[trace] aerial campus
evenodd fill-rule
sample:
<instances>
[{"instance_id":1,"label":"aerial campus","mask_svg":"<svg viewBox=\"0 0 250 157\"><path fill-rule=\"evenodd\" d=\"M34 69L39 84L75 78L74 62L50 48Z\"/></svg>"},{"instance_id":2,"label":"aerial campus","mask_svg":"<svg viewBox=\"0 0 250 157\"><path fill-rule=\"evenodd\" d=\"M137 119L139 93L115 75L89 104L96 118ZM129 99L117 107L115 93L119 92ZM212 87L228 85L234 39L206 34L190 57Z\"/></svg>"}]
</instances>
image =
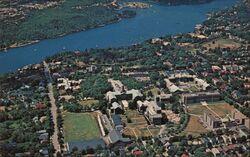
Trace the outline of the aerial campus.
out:
<instances>
[{"instance_id":1,"label":"aerial campus","mask_svg":"<svg viewBox=\"0 0 250 157\"><path fill-rule=\"evenodd\" d=\"M245 0L237 3L229 7L208 13L206 20L195 26L194 31L152 38L142 42L128 46L112 48L93 48L84 50L64 51L51 56L47 56L40 63L24 65L13 72L0 74L0 157L48 157L52 156L61 157L78 157L85 156L114 157L118 156L139 157L169 156L178 157L250 157L250 1ZM106 1L102 3L98 3L90 5L88 1L88 7L97 7L105 12L107 19L102 19L101 15L94 18L101 18L98 24L94 20L88 24L74 21L75 27L80 30L86 27L96 27L100 24L114 23L113 14L117 18L131 18L136 15L133 9L146 9L152 6L147 1L129 2L119 5L117 1ZM54 37L61 33L68 33L78 31L65 25L64 29L52 27L58 31L54 35L46 31L47 36L36 37L38 33L30 37L23 35L38 32L44 32L45 28L39 25L39 30L29 32L29 26L22 23L22 28L15 28L19 25L7 28L9 32L3 32L1 40L1 49L6 49L7 54L10 47L17 47L31 41ZM5 22L14 16L16 21L25 18L26 8L30 8L33 18L25 23L38 22L34 19L37 15L31 11L35 9L41 10L49 8L70 9L76 0L66 0L66 2L60 1L54 1L36 4L30 3L20 5L16 2L18 9L1 9L1 17ZM14 38L12 34L19 29L28 30L23 34ZM118 14L110 6L117 8L131 8ZM168 5L181 5L181 1L168 1ZM185 1L184 5L192 5L196 2ZM82 3L75 8L80 12ZM71 20L71 13L68 12L67 20ZM199 4L209 2L199 1ZM53 10L47 10L53 15Z\"/></svg>"}]
</instances>

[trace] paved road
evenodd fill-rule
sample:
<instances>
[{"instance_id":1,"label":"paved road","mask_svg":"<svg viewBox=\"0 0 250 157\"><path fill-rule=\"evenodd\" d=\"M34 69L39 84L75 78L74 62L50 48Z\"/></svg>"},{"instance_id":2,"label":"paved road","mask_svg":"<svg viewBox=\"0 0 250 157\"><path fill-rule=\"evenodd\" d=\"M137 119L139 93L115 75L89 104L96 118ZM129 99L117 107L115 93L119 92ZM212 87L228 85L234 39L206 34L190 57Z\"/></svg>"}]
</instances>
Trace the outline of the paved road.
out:
<instances>
[{"instance_id":1,"label":"paved road","mask_svg":"<svg viewBox=\"0 0 250 157\"><path fill-rule=\"evenodd\" d=\"M52 143L54 147L55 151L54 157L55 155L56 157L56 153L59 152L60 152L60 145L58 139L58 131L59 133L57 122L57 109L56 102L54 97L52 81L50 73L49 68L46 62L44 62L45 71L45 75L46 75L48 81L48 85L47 85L49 93L48 94L50 100L51 106L50 110L52 115L52 119L54 124L54 132L52 136Z\"/></svg>"}]
</instances>

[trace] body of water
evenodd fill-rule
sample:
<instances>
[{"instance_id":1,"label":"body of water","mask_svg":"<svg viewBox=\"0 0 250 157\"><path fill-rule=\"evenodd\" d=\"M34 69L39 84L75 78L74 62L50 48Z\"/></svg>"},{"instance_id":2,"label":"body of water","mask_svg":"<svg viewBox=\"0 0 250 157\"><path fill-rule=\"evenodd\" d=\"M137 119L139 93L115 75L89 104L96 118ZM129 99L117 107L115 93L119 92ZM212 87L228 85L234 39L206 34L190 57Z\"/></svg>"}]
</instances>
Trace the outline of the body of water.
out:
<instances>
[{"instance_id":1,"label":"body of water","mask_svg":"<svg viewBox=\"0 0 250 157\"><path fill-rule=\"evenodd\" d=\"M130 19L124 19L117 23L98 28L71 34L66 36L54 39L43 40L38 43L18 48L9 49L7 53L0 53L0 73L14 71L23 66L28 64L39 63L46 57L63 51L74 50L83 50L89 48L104 48L113 47L128 46L132 44L139 43L150 38L162 36L169 34L184 33L193 31L196 24L202 23L206 18L207 13L231 6L237 2L237 0L216 0L210 3L198 5L190 5L170 6L153 3L151 8L147 9L142 9L136 10L137 16Z\"/></svg>"}]
</instances>

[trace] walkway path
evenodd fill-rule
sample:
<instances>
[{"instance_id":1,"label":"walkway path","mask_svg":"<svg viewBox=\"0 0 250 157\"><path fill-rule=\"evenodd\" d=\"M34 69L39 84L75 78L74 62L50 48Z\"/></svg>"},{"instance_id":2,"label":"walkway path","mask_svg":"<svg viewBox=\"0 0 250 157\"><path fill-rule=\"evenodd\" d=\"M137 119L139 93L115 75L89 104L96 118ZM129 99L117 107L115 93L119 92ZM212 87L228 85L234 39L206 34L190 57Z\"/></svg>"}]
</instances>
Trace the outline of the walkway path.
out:
<instances>
[{"instance_id":1,"label":"walkway path","mask_svg":"<svg viewBox=\"0 0 250 157\"><path fill-rule=\"evenodd\" d=\"M164 132L166 128L166 125L161 125L160 130L158 134L158 135L162 135ZM152 133L151 132L151 134L152 134Z\"/></svg>"}]
</instances>

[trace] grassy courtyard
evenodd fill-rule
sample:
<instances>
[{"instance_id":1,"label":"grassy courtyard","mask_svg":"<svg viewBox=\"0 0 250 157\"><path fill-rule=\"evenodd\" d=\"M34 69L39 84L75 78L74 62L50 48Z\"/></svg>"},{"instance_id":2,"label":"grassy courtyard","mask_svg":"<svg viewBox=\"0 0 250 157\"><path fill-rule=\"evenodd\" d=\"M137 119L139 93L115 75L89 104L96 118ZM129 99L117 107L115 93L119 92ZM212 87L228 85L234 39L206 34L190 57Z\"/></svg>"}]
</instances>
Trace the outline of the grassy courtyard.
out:
<instances>
[{"instance_id":1,"label":"grassy courtyard","mask_svg":"<svg viewBox=\"0 0 250 157\"><path fill-rule=\"evenodd\" d=\"M199 117L194 116L190 116L190 118L188 124L183 133L186 134L190 134L194 136L198 136L200 133L204 133L207 132L206 128L205 128L200 124L198 120L199 120Z\"/></svg>"},{"instance_id":2,"label":"grassy courtyard","mask_svg":"<svg viewBox=\"0 0 250 157\"><path fill-rule=\"evenodd\" d=\"M234 108L234 107L223 101L219 102L213 103L208 103L208 106L206 107L207 106L200 105L202 104L193 105L189 107L188 112L191 114L199 115L203 115L204 111L208 110L208 108L207 108L208 107L212 110L218 114L218 115L223 117L227 115L227 114L231 114L231 113Z\"/></svg>"},{"instance_id":3,"label":"grassy courtyard","mask_svg":"<svg viewBox=\"0 0 250 157\"><path fill-rule=\"evenodd\" d=\"M94 139L100 137L100 134L98 124L94 116L95 115L93 115L89 113L74 113L66 112L68 113L64 113L63 118L64 122L65 140L66 142L70 141L79 140L85 140Z\"/></svg>"},{"instance_id":4,"label":"grassy courtyard","mask_svg":"<svg viewBox=\"0 0 250 157\"><path fill-rule=\"evenodd\" d=\"M126 112L126 116L124 116L122 117L123 121L126 125L126 127L124 131L124 134L135 138L144 137L154 136L158 135L158 134L160 130L158 127L153 126L149 126L144 116L139 114L137 111L131 110L127 110ZM126 122L128 117L131 121L131 123ZM127 119L126 117L127 115Z\"/></svg>"},{"instance_id":5,"label":"grassy courtyard","mask_svg":"<svg viewBox=\"0 0 250 157\"><path fill-rule=\"evenodd\" d=\"M90 106L95 105L99 103L99 101L94 99L89 99L91 100L83 100L78 103L83 106L87 106L92 107Z\"/></svg>"}]
</instances>

